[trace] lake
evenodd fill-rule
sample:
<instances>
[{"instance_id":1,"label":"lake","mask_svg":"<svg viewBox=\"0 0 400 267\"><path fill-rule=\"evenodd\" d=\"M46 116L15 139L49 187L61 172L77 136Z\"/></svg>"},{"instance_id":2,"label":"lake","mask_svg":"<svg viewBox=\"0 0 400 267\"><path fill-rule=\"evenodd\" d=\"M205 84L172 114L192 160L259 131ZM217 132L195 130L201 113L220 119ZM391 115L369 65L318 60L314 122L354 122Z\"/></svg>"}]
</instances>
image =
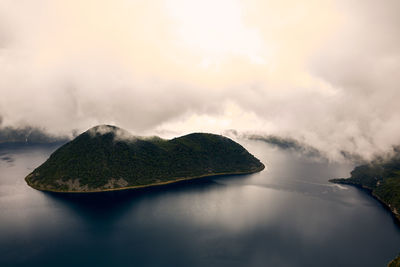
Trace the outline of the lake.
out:
<instances>
[{"instance_id":1,"label":"lake","mask_svg":"<svg viewBox=\"0 0 400 267\"><path fill-rule=\"evenodd\" d=\"M259 141L238 141L267 166L263 172L249 175L207 178L149 189L90 194L60 194L40 192L26 185L24 177L48 158L58 145L41 145L31 146L1 145L0 153L0 266L325 266L384 266L400 252L400 228L395 222L392 215L381 204L364 192L353 187L327 183L330 178L347 177L354 166L350 163L334 163L288 150L282 150Z\"/></svg>"}]
</instances>

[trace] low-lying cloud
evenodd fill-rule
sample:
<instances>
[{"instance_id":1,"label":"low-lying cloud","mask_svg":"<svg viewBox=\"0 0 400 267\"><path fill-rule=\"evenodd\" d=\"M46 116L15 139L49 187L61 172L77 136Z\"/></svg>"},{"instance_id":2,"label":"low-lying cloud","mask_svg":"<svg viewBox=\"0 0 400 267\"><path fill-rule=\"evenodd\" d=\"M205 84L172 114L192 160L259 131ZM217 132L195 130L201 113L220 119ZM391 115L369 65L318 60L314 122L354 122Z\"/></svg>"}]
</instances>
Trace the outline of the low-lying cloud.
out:
<instances>
[{"instance_id":1,"label":"low-lying cloud","mask_svg":"<svg viewBox=\"0 0 400 267\"><path fill-rule=\"evenodd\" d=\"M0 3L0 128L38 127L53 135L72 135L98 124L113 124L126 129L135 134L157 134L168 137L195 131L222 132L228 128L263 136L273 135L293 139L312 147L333 159L342 157L344 152L368 158L388 150L400 143L400 106L397 102L400 97L400 36L397 32L400 27L400 3L395 0L383 1L310 1L300 4L296 1L222 1L217 6L211 0L196 4L196 10L178 0L153 0L140 3L129 1L19 1L5 0Z\"/></svg>"}]
</instances>

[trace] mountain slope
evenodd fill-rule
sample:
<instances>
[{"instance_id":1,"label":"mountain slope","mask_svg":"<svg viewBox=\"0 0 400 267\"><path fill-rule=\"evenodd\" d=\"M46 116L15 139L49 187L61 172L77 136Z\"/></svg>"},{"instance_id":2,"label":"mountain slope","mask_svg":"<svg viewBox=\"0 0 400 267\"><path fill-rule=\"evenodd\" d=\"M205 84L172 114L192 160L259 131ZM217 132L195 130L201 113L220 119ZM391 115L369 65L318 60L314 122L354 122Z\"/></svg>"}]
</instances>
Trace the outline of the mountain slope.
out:
<instances>
[{"instance_id":1,"label":"mountain slope","mask_svg":"<svg viewBox=\"0 0 400 267\"><path fill-rule=\"evenodd\" d=\"M146 138L138 138L115 126L95 126L61 147L51 155L49 159L26 177L27 183L34 188L41 190L63 192L91 192L132 188L168 183L180 180L215 175L249 173L260 171L264 168L263 164L240 145L224 136L202 133L195 133L170 140L165 140L158 137Z\"/></svg>"},{"instance_id":2,"label":"mountain slope","mask_svg":"<svg viewBox=\"0 0 400 267\"><path fill-rule=\"evenodd\" d=\"M351 177L346 179L332 179L331 182L358 186L366 189L370 191L372 195L385 204L400 221L400 154L397 154L389 159L377 159L368 164L362 165L355 168L351 173Z\"/></svg>"},{"instance_id":3,"label":"mountain slope","mask_svg":"<svg viewBox=\"0 0 400 267\"><path fill-rule=\"evenodd\" d=\"M347 178L331 179L330 182L357 186L366 189L377 199L389 208L398 220L400 222L400 152L396 148L395 153L390 159L377 159L367 164L356 167L351 173L351 177ZM397 258L391 261L388 265L390 267L400 266L400 255Z\"/></svg>"}]
</instances>

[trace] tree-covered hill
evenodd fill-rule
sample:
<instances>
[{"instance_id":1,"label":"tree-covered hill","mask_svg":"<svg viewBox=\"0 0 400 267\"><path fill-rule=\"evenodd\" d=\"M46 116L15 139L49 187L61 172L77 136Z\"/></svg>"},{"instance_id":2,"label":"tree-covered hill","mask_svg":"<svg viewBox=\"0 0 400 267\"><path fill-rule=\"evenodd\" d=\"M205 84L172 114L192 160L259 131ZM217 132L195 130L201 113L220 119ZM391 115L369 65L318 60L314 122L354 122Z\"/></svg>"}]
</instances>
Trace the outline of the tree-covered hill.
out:
<instances>
[{"instance_id":1,"label":"tree-covered hill","mask_svg":"<svg viewBox=\"0 0 400 267\"><path fill-rule=\"evenodd\" d=\"M165 140L158 137L140 138L132 135L126 131L114 126L102 125L91 128L54 152L48 160L26 177L27 184L37 189L42 190L65 192L90 192L131 188L168 183L184 179L188 179L206 176L230 174L252 173L264 169L264 165L239 144L225 137L219 135L203 133L194 133L169 140Z\"/></svg>"},{"instance_id":2,"label":"tree-covered hill","mask_svg":"<svg viewBox=\"0 0 400 267\"><path fill-rule=\"evenodd\" d=\"M351 177L346 179L342 178L329 180L332 182L337 183L354 185L369 190L373 196L379 200L389 208L396 217L399 222L400 220L400 152L395 148L395 154L388 158L379 158L367 164L356 167L351 173ZM397 258L390 262L388 266L400 266L400 255Z\"/></svg>"},{"instance_id":3,"label":"tree-covered hill","mask_svg":"<svg viewBox=\"0 0 400 267\"><path fill-rule=\"evenodd\" d=\"M344 178L330 180L331 182L338 183L355 185L370 190L373 195L389 207L399 220L400 218L400 153L396 152L397 153L388 159L379 158L367 164L356 167L351 173L351 178L343 179Z\"/></svg>"}]
</instances>

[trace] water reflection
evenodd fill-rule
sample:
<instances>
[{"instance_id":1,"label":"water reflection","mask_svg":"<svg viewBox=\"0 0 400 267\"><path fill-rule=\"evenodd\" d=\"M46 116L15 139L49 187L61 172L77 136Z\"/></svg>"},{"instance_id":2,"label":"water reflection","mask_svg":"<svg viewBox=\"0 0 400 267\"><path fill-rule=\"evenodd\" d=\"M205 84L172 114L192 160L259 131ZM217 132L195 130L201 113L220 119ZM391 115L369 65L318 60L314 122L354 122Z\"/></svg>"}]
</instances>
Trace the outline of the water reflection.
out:
<instances>
[{"instance_id":1,"label":"water reflection","mask_svg":"<svg viewBox=\"0 0 400 267\"><path fill-rule=\"evenodd\" d=\"M163 196L167 193L173 195L182 192L190 193L194 191L200 191L209 190L214 186L222 186L209 178L205 178L201 180L184 181L174 184L165 185L149 188L144 188L133 190L116 191L97 193L71 193L63 194L48 192L42 192L45 196L63 205L65 208L73 210L75 214L90 221L95 218L98 219L106 219L110 221L116 220L131 210L133 205L148 200L154 199Z\"/></svg>"},{"instance_id":2,"label":"water reflection","mask_svg":"<svg viewBox=\"0 0 400 267\"><path fill-rule=\"evenodd\" d=\"M29 188L23 180L28 173L46 159L56 147L16 148L0 149L0 255L4 255L0 260L0 266L81 266L85 265L108 266L337 266L383 266L400 250L400 232L387 211L377 202L356 188L329 184L327 180L334 177L346 177L352 168L351 164L332 163L296 155L254 141L243 144L267 165L267 170L253 175L208 178L147 189L87 194L67 194L45 193Z\"/></svg>"}]
</instances>

